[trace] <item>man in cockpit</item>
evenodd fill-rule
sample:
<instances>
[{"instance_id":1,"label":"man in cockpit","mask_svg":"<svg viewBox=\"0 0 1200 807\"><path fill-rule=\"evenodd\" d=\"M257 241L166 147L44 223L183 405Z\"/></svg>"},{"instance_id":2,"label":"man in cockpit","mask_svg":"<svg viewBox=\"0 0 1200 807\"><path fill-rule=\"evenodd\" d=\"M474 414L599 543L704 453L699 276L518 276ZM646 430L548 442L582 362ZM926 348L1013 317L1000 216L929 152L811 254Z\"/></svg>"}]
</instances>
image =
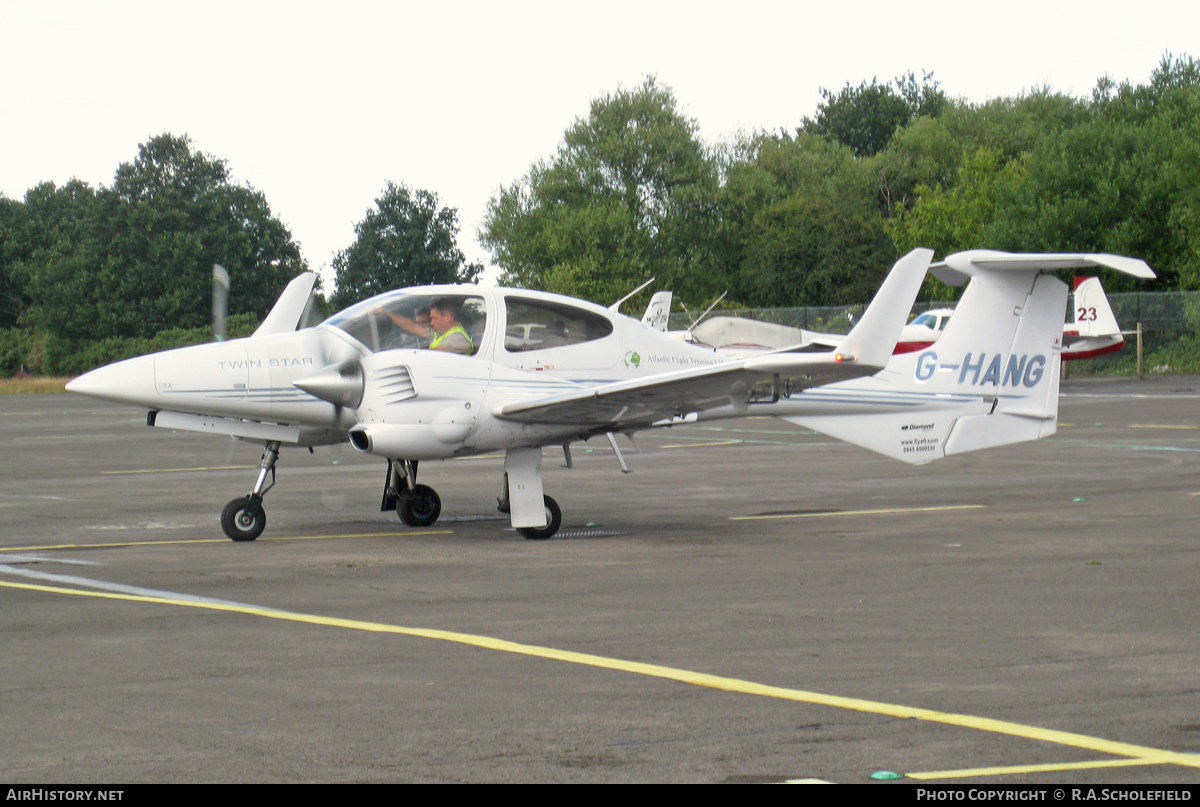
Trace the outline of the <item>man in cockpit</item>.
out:
<instances>
[{"instance_id":1,"label":"man in cockpit","mask_svg":"<svg viewBox=\"0 0 1200 807\"><path fill-rule=\"evenodd\" d=\"M386 316L397 327L428 340L427 348L469 355L475 350L471 337L459 321L461 305L451 298L440 298L426 308L418 309L415 320L379 307L375 312Z\"/></svg>"},{"instance_id":2,"label":"man in cockpit","mask_svg":"<svg viewBox=\"0 0 1200 807\"><path fill-rule=\"evenodd\" d=\"M450 298L440 298L430 306L429 314L431 327L438 335L430 342L429 349L442 350L467 355L473 352L474 346L470 336L466 330L460 323L461 304Z\"/></svg>"}]
</instances>

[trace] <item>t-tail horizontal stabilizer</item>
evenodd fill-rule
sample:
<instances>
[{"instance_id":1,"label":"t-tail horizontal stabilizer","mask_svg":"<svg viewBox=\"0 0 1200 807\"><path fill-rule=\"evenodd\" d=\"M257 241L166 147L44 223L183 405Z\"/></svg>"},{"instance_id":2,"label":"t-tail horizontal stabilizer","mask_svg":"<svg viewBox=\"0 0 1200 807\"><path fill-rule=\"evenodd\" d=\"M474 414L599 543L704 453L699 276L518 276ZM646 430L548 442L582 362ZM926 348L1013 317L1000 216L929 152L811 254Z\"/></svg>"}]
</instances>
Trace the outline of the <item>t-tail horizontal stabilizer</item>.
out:
<instances>
[{"instance_id":1,"label":"t-tail horizontal stabilizer","mask_svg":"<svg viewBox=\"0 0 1200 807\"><path fill-rule=\"evenodd\" d=\"M936 267L952 267L954 277L971 280L940 341L923 350L894 356L883 371L871 378L857 379L806 393L810 405L828 399L831 414L789 416L787 420L903 461L918 464L954 454L1051 436L1056 430L1066 284L1047 273L1081 261L1077 255L1025 255L978 251L953 254ZM1104 255L1107 266L1117 268L1150 271L1141 261ZM847 404L860 411L844 415Z\"/></svg>"}]
</instances>

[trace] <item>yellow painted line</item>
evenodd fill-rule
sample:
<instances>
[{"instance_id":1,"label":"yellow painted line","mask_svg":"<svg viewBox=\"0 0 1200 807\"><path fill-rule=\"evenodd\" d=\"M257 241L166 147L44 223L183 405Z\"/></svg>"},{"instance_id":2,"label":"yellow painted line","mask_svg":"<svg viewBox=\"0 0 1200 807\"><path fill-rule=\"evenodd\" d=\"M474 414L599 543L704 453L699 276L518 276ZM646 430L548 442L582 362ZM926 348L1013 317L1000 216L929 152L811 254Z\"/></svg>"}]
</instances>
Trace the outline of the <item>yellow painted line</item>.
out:
<instances>
[{"instance_id":1,"label":"yellow painted line","mask_svg":"<svg viewBox=\"0 0 1200 807\"><path fill-rule=\"evenodd\" d=\"M177 468L145 469L110 471L101 471L99 475L118 475L187 472L209 471L230 470L242 470L259 468L261 466L255 465L239 465L237 466L224 466Z\"/></svg>"},{"instance_id":2,"label":"yellow painted line","mask_svg":"<svg viewBox=\"0 0 1200 807\"><path fill-rule=\"evenodd\" d=\"M1172 764L1169 760L1157 758L1134 758L1057 764L1053 763L1016 766L910 773L905 774L906 777L916 779L948 779L1050 772L1167 764Z\"/></svg>"},{"instance_id":3,"label":"yellow painted line","mask_svg":"<svg viewBox=\"0 0 1200 807\"><path fill-rule=\"evenodd\" d=\"M14 442L48 440L71 439L75 439L76 435L47 435L43 436L17 437ZM111 435L101 435L89 434L88 437L101 436L113 436Z\"/></svg>"},{"instance_id":4,"label":"yellow painted line","mask_svg":"<svg viewBox=\"0 0 1200 807\"><path fill-rule=\"evenodd\" d=\"M744 441L736 440L730 440L711 442L664 445L659 447L662 449L687 448L721 446L726 445L739 444Z\"/></svg>"},{"instance_id":5,"label":"yellow painted line","mask_svg":"<svg viewBox=\"0 0 1200 807\"><path fill-rule=\"evenodd\" d=\"M898 514L902 513L931 512L976 509L985 509L987 505L951 505L945 506L859 510L805 513L760 515L756 516L729 517L729 520L759 520L828 517L858 515Z\"/></svg>"},{"instance_id":6,"label":"yellow painted line","mask_svg":"<svg viewBox=\"0 0 1200 807\"><path fill-rule=\"evenodd\" d=\"M231 539L225 538L203 539L154 540L80 544L64 544L16 547L0 547L0 552L22 552L40 550L66 549L70 550L141 546L219 543L229 543ZM453 535L453 530L422 530L411 532L388 532L353 534L341 534L306 536L276 536L256 539L256 542L304 541L357 538L398 537L407 537L433 535Z\"/></svg>"},{"instance_id":7,"label":"yellow painted line","mask_svg":"<svg viewBox=\"0 0 1200 807\"><path fill-rule=\"evenodd\" d=\"M1185 754L1005 721L767 685L746 680L706 674L687 670L503 640L490 637L443 630L416 628L380 623L281 611L257 606L194 601L0 581L0 587L74 596L159 604L244 614L299 623L432 639L486 649L675 681L700 687L895 717L921 720L1040 741L1157 763L1200 768L1200 755Z\"/></svg>"},{"instance_id":8,"label":"yellow painted line","mask_svg":"<svg viewBox=\"0 0 1200 807\"><path fill-rule=\"evenodd\" d=\"M1192 430L1199 428L1194 425L1179 425L1157 424L1129 424L1129 428L1163 429Z\"/></svg>"}]
</instances>

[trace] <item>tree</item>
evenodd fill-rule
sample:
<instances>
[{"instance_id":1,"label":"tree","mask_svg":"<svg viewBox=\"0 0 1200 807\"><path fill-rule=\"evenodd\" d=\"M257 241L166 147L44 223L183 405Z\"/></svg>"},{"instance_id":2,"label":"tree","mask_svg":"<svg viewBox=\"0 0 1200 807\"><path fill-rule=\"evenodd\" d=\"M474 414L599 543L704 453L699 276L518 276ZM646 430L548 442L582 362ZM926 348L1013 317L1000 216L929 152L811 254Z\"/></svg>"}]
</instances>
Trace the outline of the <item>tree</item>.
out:
<instances>
[{"instance_id":1,"label":"tree","mask_svg":"<svg viewBox=\"0 0 1200 807\"><path fill-rule=\"evenodd\" d=\"M760 136L744 146L744 158L731 165L719 198L720 226L715 228L724 284L739 303L752 306L834 305L869 301L895 256L877 199L877 181L868 162L856 159L848 147L811 134Z\"/></svg>"},{"instance_id":2,"label":"tree","mask_svg":"<svg viewBox=\"0 0 1200 807\"><path fill-rule=\"evenodd\" d=\"M869 156L884 150L895 131L916 117L939 117L950 103L930 74L925 74L920 83L911 72L896 79L894 85L880 84L876 77L853 88L849 83L837 94L821 88L822 101L814 119L805 119L802 130L827 137L848 147L859 157Z\"/></svg>"},{"instance_id":3,"label":"tree","mask_svg":"<svg viewBox=\"0 0 1200 807\"><path fill-rule=\"evenodd\" d=\"M673 93L649 77L638 87L595 98L586 119L577 119L567 130L555 157L535 164L527 175L491 199L480 236L504 271L503 281L513 285L542 288L610 302L652 276L681 295L705 296L711 289L708 275L705 236L718 179L716 164L698 138L696 123L679 112Z\"/></svg>"},{"instance_id":4,"label":"tree","mask_svg":"<svg viewBox=\"0 0 1200 807\"><path fill-rule=\"evenodd\" d=\"M989 244L1003 250L1107 252L1143 257L1157 271L1159 288L1195 288L1200 278L1195 264L1200 253L1196 186L1200 172L1200 65L1189 59L1173 60L1167 57L1145 85L1114 88L1103 80L1076 125L1038 139L1022 159L1025 169L1018 181L997 185L995 218L987 233ZM1113 278L1111 291L1146 287L1127 279Z\"/></svg>"},{"instance_id":5,"label":"tree","mask_svg":"<svg viewBox=\"0 0 1200 807\"><path fill-rule=\"evenodd\" d=\"M336 274L336 290L330 302L338 309L363 298L396 288L419 285L474 282L483 268L479 263L467 264L455 241L459 230L457 211L451 208L439 208L437 195L427 190L412 191L404 184L397 185L389 181L381 196L375 200L375 206L355 228L357 238L353 245L335 255L333 264Z\"/></svg>"},{"instance_id":6,"label":"tree","mask_svg":"<svg viewBox=\"0 0 1200 807\"><path fill-rule=\"evenodd\" d=\"M26 212L23 204L0 194L0 329L14 327L27 304L23 291L24 283L18 274L18 262L28 254L29 245L26 241Z\"/></svg>"},{"instance_id":7,"label":"tree","mask_svg":"<svg viewBox=\"0 0 1200 807\"><path fill-rule=\"evenodd\" d=\"M30 301L28 323L67 339L148 336L165 329L202 327L208 322L212 263L224 264L234 280L229 313L265 314L286 282L305 267L289 231L272 214L262 193L232 183L225 162L194 150L188 137L163 134L140 145L136 160L119 166L112 186L95 191L75 179L60 188L48 183L29 190L25 202L27 256L17 265Z\"/></svg>"}]
</instances>

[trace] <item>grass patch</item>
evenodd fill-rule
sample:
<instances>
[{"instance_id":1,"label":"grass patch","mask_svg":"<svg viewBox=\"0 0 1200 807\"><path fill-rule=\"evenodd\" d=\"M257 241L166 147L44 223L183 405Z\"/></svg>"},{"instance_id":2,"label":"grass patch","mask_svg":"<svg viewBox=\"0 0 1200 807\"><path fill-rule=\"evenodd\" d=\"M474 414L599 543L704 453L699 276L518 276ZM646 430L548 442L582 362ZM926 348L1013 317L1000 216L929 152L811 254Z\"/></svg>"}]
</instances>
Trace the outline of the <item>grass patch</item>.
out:
<instances>
[{"instance_id":1,"label":"grass patch","mask_svg":"<svg viewBox=\"0 0 1200 807\"><path fill-rule=\"evenodd\" d=\"M13 394L40 394L65 392L65 384L72 379L68 377L13 377L11 378L0 378L0 395Z\"/></svg>"}]
</instances>

